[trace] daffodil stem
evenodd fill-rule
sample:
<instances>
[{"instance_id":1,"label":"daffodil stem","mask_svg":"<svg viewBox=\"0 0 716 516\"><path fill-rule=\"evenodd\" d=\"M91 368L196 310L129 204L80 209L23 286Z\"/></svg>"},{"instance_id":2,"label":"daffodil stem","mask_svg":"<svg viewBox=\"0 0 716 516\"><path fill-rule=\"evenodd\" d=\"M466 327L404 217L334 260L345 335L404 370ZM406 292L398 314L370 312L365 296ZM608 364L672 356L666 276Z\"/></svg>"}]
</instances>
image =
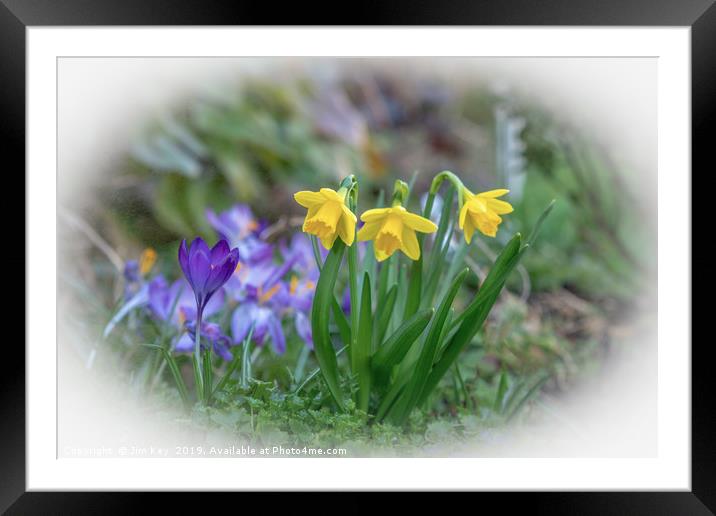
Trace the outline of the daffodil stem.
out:
<instances>
[{"instance_id":1,"label":"daffodil stem","mask_svg":"<svg viewBox=\"0 0 716 516\"><path fill-rule=\"evenodd\" d=\"M458 176L449 171L443 171L436 175L432 181L429 193L432 197L437 193L443 181L446 179L450 181L458 194L458 206L460 210L463 205L463 193L464 185ZM432 204L431 202L430 211L432 208ZM428 207L426 203L426 208Z\"/></svg>"},{"instance_id":2,"label":"daffodil stem","mask_svg":"<svg viewBox=\"0 0 716 516\"><path fill-rule=\"evenodd\" d=\"M349 276L350 286L351 316L351 346L350 350L351 362L352 367L355 367L354 353L357 347L359 319L359 297L357 276L358 278L357 263L357 246L349 246L348 253Z\"/></svg>"},{"instance_id":3,"label":"daffodil stem","mask_svg":"<svg viewBox=\"0 0 716 516\"><path fill-rule=\"evenodd\" d=\"M354 238L354 243L348 249L349 280L350 286L351 316L351 332L350 353L349 353L352 371L355 373L356 362L355 355L357 349L359 326L359 301L357 259L357 245ZM355 213L357 209L357 200L356 185L349 192L349 207Z\"/></svg>"},{"instance_id":4,"label":"daffodil stem","mask_svg":"<svg viewBox=\"0 0 716 516\"><path fill-rule=\"evenodd\" d=\"M410 279L405 305L404 320L408 319L417 312L421 302L423 262L423 249L424 233L418 233L418 242L421 252L419 259L414 261L411 266ZM433 191L432 187L428 194L423 212L423 217L429 219L431 214L437 189ZM436 183L439 186L441 179ZM433 186L436 184L434 179Z\"/></svg>"}]
</instances>

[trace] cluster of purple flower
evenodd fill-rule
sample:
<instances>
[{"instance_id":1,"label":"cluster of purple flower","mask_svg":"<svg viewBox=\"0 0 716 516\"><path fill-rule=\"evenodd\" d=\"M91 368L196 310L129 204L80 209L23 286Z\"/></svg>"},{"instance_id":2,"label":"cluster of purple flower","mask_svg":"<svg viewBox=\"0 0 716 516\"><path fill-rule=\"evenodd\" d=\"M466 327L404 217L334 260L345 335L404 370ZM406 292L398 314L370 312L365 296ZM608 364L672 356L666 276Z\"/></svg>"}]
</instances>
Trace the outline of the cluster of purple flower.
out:
<instances>
[{"instance_id":1,"label":"cluster of purple flower","mask_svg":"<svg viewBox=\"0 0 716 516\"><path fill-rule=\"evenodd\" d=\"M260 237L265 225L258 223L249 206L239 204L220 214L207 210L207 219L218 234L219 242L212 250L199 238L188 247L183 241L179 253L179 261L185 277L170 283L161 273L146 281L139 274L124 275L133 281L134 305L140 305L159 321L171 324L179 331L172 345L176 352L193 352L196 333L197 307L201 310L201 341L203 346L212 345L215 352L227 360L232 358L231 347L241 344L253 326L252 342L260 346L269 341L274 351L280 354L286 350L285 323L292 323L296 333L309 347L313 346L310 321L310 312L319 271L315 261L311 241L302 233L296 233L289 239L273 245ZM227 331L215 320L217 315L222 315ZM213 258L219 259L215 279ZM205 273L210 275L199 279L191 276ZM133 270L137 262L128 262L127 267ZM219 288L211 288L210 283L218 284ZM203 289L197 286L201 282Z\"/></svg>"}]
</instances>

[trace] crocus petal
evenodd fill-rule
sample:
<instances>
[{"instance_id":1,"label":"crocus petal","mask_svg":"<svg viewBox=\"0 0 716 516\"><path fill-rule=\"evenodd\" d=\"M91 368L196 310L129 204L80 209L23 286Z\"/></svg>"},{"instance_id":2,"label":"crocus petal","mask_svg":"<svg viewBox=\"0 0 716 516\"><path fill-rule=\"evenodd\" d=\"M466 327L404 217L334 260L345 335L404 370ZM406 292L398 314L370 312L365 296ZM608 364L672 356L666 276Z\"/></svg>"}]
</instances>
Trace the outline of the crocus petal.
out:
<instances>
[{"instance_id":1,"label":"crocus petal","mask_svg":"<svg viewBox=\"0 0 716 516\"><path fill-rule=\"evenodd\" d=\"M188 333L184 333L179 337L173 349L177 352L190 352L194 351L195 347L195 343L191 337Z\"/></svg>"},{"instance_id":2,"label":"crocus petal","mask_svg":"<svg viewBox=\"0 0 716 516\"><path fill-rule=\"evenodd\" d=\"M169 291L167 283L164 277L160 275L153 279L149 284L149 307L153 314L161 320L165 320L168 318L169 302Z\"/></svg>"},{"instance_id":3,"label":"crocus petal","mask_svg":"<svg viewBox=\"0 0 716 516\"><path fill-rule=\"evenodd\" d=\"M272 347L277 354L283 354L286 349L286 342L281 323L278 317L272 313L268 320L268 328L272 343Z\"/></svg>"},{"instance_id":4,"label":"crocus petal","mask_svg":"<svg viewBox=\"0 0 716 516\"><path fill-rule=\"evenodd\" d=\"M313 349L312 329L310 321L308 317L304 313L300 311L296 313L295 321L295 325L296 331L299 336L306 344L310 349Z\"/></svg>"},{"instance_id":5,"label":"crocus petal","mask_svg":"<svg viewBox=\"0 0 716 516\"><path fill-rule=\"evenodd\" d=\"M181 268L185 276L190 283L191 279L189 264L189 259L188 254L187 243L185 239L183 239L179 247L178 256L178 260Z\"/></svg>"},{"instance_id":6,"label":"crocus petal","mask_svg":"<svg viewBox=\"0 0 716 516\"><path fill-rule=\"evenodd\" d=\"M222 239L218 241L210 251L210 255L211 263L214 264L224 261L226 257L230 251L229 245L227 241Z\"/></svg>"},{"instance_id":7,"label":"crocus petal","mask_svg":"<svg viewBox=\"0 0 716 516\"><path fill-rule=\"evenodd\" d=\"M189 265L191 274L192 283L192 287L197 298L203 300L206 298L206 285L210 275L210 264L208 254L201 251L192 254L193 249L190 249L190 261Z\"/></svg>"},{"instance_id":8,"label":"crocus petal","mask_svg":"<svg viewBox=\"0 0 716 516\"><path fill-rule=\"evenodd\" d=\"M210 265L209 276L207 280L205 288L207 292L207 295L209 295L225 284L234 272L237 264L238 251L234 248L230 253L225 255L218 263Z\"/></svg>"},{"instance_id":9,"label":"crocus petal","mask_svg":"<svg viewBox=\"0 0 716 516\"><path fill-rule=\"evenodd\" d=\"M203 310L203 317L209 317L217 313L223 309L225 301L225 295L223 290L218 290L206 301L205 306Z\"/></svg>"},{"instance_id":10,"label":"crocus petal","mask_svg":"<svg viewBox=\"0 0 716 516\"><path fill-rule=\"evenodd\" d=\"M190 264L194 255L199 252L203 252L207 257L210 256L210 251L205 241L200 237L196 237L192 242L189 249L189 260Z\"/></svg>"},{"instance_id":11,"label":"crocus petal","mask_svg":"<svg viewBox=\"0 0 716 516\"><path fill-rule=\"evenodd\" d=\"M228 337L222 336L214 341L214 351L226 361L230 361L234 358L229 348L230 343Z\"/></svg>"},{"instance_id":12,"label":"crocus petal","mask_svg":"<svg viewBox=\"0 0 716 516\"><path fill-rule=\"evenodd\" d=\"M239 306L233 313L231 325L233 341L237 344L242 343L249 331L254 318L253 316L256 309L255 305L250 303L246 303Z\"/></svg>"}]
</instances>

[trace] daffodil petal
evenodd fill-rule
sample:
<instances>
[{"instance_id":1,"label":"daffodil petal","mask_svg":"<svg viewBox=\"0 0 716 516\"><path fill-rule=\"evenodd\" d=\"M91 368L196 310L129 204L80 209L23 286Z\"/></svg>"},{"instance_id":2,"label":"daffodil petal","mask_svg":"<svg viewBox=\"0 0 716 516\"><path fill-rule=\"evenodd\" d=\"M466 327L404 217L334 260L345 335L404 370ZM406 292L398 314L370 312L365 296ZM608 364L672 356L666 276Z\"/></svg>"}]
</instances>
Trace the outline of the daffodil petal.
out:
<instances>
[{"instance_id":1,"label":"daffodil petal","mask_svg":"<svg viewBox=\"0 0 716 516\"><path fill-rule=\"evenodd\" d=\"M342 205L342 209L345 217L346 215L353 223L354 225L357 221L357 218L355 214L344 204Z\"/></svg>"},{"instance_id":2,"label":"daffodil petal","mask_svg":"<svg viewBox=\"0 0 716 516\"><path fill-rule=\"evenodd\" d=\"M420 248L416 234L414 230L409 227L405 226L403 229L401 250L410 258L413 260L418 260L420 257Z\"/></svg>"},{"instance_id":3,"label":"daffodil petal","mask_svg":"<svg viewBox=\"0 0 716 516\"><path fill-rule=\"evenodd\" d=\"M508 189L496 189L488 191L477 194L477 197L492 198L494 198L502 196L510 192L509 191Z\"/></svg>"},{"instance_id":4,"label":"daffodil petal","mask_svg":"<svg viewBox=\"0 0 716 516\"><path fill-rule=\"evenodd\" d=\"M351 246L354 240L355 236L355 221L348 216L345 212L342 214L337 227L338 236L340 237L347 246Z\"/></svg>"},{"instance_id":5,"label":"daffodil petal","mask_svg":"<svg viewBox=\"0 0 716 516\"><path fill-rule=\"evenodd\" d=\"M514 211L512 205L507 202L495 199L488 199L487 202L488 209L493 211L498 215L510 213Z\"/></svg>"},{"instance_id":6,"label":"daffodil petal","mask_svg":"<svg viewBox=\"0 0 716 516\"><path fill-rule=\"evenodd\" d=\"M331 249L335 241L336 237L335 233L334 235L328 238L320 238L321 243L327 250Z\"/></svg>"},{"instance_id":7,"label":"daffodil petal","mask_svg":"<svg viewBox=\"0 0 716 516\"><path fill-rule=\"evenodd\" d=\"M470 245L475 229L471 219L468 217L465 221L464 228L463 228L465 239L468 245L469 243Z\"/></svg>"},{"instance_id":8,"label":"daffodil petal","mask_svg":"<svg viewBox=\"0 0 716 516\"><path fill-rule=\"evenodd\" d=\"M375 208L377 209L372 209L365 212L360 217L362 221L367 222L373 222L378 220L386 216L391 212L391 208Z\"/></svg>"},{"instance_id":9,"label":"daffodil petal","mask_svg":"<svg viewBox=\"0 0 716 516\"><path fill-rule=\"evenodd\" d=\"M408 212L402 213L402 218L405 224L412 229L424 233L432 233L436 231L438 226L428 219L416 214Z\"/></svg>"},{"instance_id":10,"label":"daffodil petal","mask_svg":"<svg viewBox=\"0 0 716 516\"><path fill-rule=\"evenodd\" d=\"M331 189L327 188L320 188L320 194L324 197L323 201L333 201L340 202L342 205L344 202L344 198L340 196L337 192Z\"/></svg>"},{"instance_id":11,"label":"daffodil petal","mask_svg":"<svg viewBox=\"0 0 716 516\"><path fill-rule=\"evenodd\" d=\"M483 214L488 211L487 204L487 200L479 198L480 197L476 197L471 200L465 204L470 212L477 214Z\"/></svg>"},{"instance_id":12,"label":"daffodil petal","mask_svg":"<svg viewBox=\"0 0 716 516\"><path fill-rule=\"evenodd\" d=\"M468 210L467 204L466 204L461 208L459 216L459 226L462 230L465 226L466 218ZM468 242L469 244L469 239Z\"/></svg>"},{"instance_id":13,"label":"daffodil petal","mask_svg":"<svg viewBox=\"0 0 716 516\"><path fill-rule=\"evenodd\" d=\"M373 240L376 236L381 226L381 222L373 222L369 223L366 223L358 232L357 236L359 241L364 241Z\"/></svg>"},{"instance_id":14,"label":"daffodil petal","mask_svg":"<svg viewBox=\"0 0 716 516\"><path fill-rule=\"evenodd\" d=\"M294 198L298 204L304 207L309 209L313 207L321 204L325 202L325 198L321 194L317 192L307 191L300 191L294 194Z\"/></svg>"}]
</instances>

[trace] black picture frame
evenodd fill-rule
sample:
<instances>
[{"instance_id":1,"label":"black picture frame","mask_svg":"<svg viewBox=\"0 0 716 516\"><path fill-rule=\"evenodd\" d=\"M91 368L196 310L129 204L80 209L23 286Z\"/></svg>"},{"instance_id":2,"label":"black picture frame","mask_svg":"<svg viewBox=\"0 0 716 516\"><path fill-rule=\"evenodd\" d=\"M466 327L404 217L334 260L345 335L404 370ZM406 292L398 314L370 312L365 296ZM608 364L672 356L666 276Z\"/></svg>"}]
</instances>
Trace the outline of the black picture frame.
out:
<instances>
[{"instance_id":1,"label":"black picture frame","mask_svg":"<svg viewBox=\"0 0 716 516\"><path fill-rule=\"evenodd\" d=\"M266 3L207 0L183 1L173 0L0 0L0 134L6 177L15 180L24 192L24 176L17 172L25 169L25 30L31 26L146 25L270 25L293 24L322 25L528 25L691 26L692 45L692 169L706 174L712 142L707 131L716 121L716 9L713 0L504 0L488 2L478 0L389 2L359 2L338 6L332 11L319 4L295 3L277 6ZM713 514L716 510L716 404L713 396L714 378L707 355L712 339L693 340L692 349L692 492L593 493L537 493L497 495L479 494L487 499L498 499L502 511L527 503L531 512L555 514ZM25 493L25 353L17 338L11 339L6 332L2 352L0 440L0 510L13 514L73 514L118 512L126 513L146 506L148 496L123 493ZM7 266L19 271L21 257L5 248ZM186 497L172 494L173 502L186 506ZM692 217L694 226L707 219ZM692 197L692 206L698 206L698 198ZM11 288L18 293L24 285ZM19 280L19 272L9 279ZM6 247L12 237L6 234ZM33 273L25 268L25 276Z\"/></svg>"}]
</instances>

